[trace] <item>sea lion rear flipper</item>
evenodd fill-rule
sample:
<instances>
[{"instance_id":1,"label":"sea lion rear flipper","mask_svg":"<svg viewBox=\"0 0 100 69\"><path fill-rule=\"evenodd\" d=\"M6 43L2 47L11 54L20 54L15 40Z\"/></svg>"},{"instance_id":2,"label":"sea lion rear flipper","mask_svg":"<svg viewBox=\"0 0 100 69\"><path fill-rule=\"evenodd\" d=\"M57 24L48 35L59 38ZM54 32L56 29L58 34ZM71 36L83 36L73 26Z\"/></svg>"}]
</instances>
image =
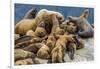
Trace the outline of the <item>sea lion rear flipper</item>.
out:
<instances>
[{"instance_id":1,"label":"sea lion rear flipper","mask_svg":"<svg viewBox=\"0 0 100 69\"><path fill-rule=\"evenodd\" d=\"M69 49L68 47L68 54L71 60L75 59L74 58L74 55L75 51L74 47L70 47Z\"/></svg>"}]
</instances>

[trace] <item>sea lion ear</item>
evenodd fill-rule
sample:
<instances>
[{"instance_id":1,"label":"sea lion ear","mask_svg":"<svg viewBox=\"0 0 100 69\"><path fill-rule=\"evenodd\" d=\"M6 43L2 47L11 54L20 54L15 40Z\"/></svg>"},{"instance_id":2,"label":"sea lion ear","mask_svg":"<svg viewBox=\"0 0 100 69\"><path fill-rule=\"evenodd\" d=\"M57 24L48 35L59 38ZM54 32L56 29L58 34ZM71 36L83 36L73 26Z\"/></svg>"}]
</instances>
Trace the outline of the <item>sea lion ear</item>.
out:
<instances>
[{"instance_id":1,"label":"sea lion ear","mask_svg":"<svg viewBox=\"0 0 100 69\"><path fill-rule=\"evenodd\" d=\"M85 9L80 17L87 19L89 14L89 9Z\"/></svg>"}]
</instances>

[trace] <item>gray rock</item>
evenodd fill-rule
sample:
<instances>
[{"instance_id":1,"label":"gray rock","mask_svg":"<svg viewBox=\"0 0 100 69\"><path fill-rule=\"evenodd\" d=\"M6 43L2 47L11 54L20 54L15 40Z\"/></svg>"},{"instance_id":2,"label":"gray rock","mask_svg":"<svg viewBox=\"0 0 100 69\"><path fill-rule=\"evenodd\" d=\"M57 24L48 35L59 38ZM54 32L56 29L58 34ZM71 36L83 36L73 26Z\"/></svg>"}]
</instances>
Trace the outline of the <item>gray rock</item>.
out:
<instances>
[{"instance_id":1,"label":"gray rock","mask_svg":"<svg viewBox=\"0 0 100 69\"><path fill-rule=\"evenodd\" d=\"M65 61L68 62L74 62L87 61L93 61L94 59L94 38L87 38L89 39L85 39L84 38L85 48L77 50L75 53L74 58L73 60L70 60L68 55L67 52L64 58Z\"/></svg>"}]
</instances>

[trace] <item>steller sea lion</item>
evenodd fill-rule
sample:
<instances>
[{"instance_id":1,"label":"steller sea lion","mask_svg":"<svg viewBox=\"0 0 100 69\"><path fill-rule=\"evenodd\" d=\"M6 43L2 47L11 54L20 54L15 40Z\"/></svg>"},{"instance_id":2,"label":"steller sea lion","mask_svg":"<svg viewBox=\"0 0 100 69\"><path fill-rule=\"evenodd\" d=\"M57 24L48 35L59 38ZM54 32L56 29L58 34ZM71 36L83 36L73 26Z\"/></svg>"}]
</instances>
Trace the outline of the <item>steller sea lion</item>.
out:
<instances>
[{"instance_id":1,"label":"steller sea lion","mask_svg":"<svg viewBox=\"0 0 100 69\"><path fill-rule=\"evenodd\" d=\"M84 38L93 37L94 35L94 31L87 19L89 14L89 10L87 9L85 9L83 13L80 17L76 17L70 16L68 17L69 21L70 21L77 24L79 31L78 30L78 35Z\"/></svg>"}]
</instances>

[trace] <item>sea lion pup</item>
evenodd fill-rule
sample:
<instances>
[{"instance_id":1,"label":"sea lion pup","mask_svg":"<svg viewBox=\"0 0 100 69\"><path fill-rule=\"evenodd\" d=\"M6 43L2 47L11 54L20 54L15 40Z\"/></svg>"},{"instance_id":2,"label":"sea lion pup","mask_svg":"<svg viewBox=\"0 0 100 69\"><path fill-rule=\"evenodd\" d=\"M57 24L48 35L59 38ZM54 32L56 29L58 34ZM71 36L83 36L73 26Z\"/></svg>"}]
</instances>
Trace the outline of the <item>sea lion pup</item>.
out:
<instances>
[{"instance_id":1,"label":"sea lion pup","mask_svg":"<svg viewBox=\"0 0 100 69\"><path fill-rule=\"evenodd\" d=\"M25 14L24 19L32 19L36 17L37 12L38 12L36 8L33 8L31 9Z\"/></svg>"},{"instance_id":2,"label":"sea lion pup","mask_svg":"<svg viewBox=\"0 0 100 69\"><path fill-rule=\"evenodd\" d=\"M22 50L23 49L15 49L14 54L14 59L15 61L28 58L34 58L35 56L35 54L31 52Z\"/></svg>"},{"instance_id":3,"label":"sea lion pup","mask_svg":"<svg viewBox=\"0 0 100 69\"><path fill-rule=\"evenodd\" d=\"M31 30L30 30L25 34L28 36L32 36L34 38L47 38L47 34L48 35L45 29L41 27L37 27L35 31L35 32Z\"/></svg>"},{"instance_id":4,"label":"sea lion pup","mask_svg":"<svg viewBox=\"0 0 100 69\"><path fill-rule=\"evenodd\" d=\"M35 23L35 19L22 19L22 20L18 22L15 26L15 34L20 34L20 36L21 36L25 35L28 30L33 30L34 32L37 26L36 21Z\"/></svg>"},{"instance_id":5,"label":"sea lion pup","mask_svg":"<svg viewBox=\"0 0 100 69\"><path fill-rule=\"evenodd\" d=\"M32 43L34 44L30 44L29 46L22 48L23 50L32 52L36 54L38 51L44 44L40 43Z\"/></svg>"},{"instance_id":6,"label":"sea lion pup","mask_svg":"<svg viewBox=\"0 0 100 69\"><path fill-rule=\"evenodd\" d=\"M73 37L65 34L63 35L55 35L56 39L57 37L58 39L56 42L56 46L52 51L52 62L55 63L59 63L57 62L62 63L63 62L64 54L67 47L69 41L76 41L72 38Z\"/></svg>"},{"instance_id":7,"label":"sea lion pup","mask_svg":"<svg viewBox=\"0 0 100 69\"><path fill-rule=\"evenodd\" d=\"M77 25L75 23L71 22L67 22L66 31L70 34L75 34L78 30Z\"/></svg>"},{"instance_id":8,"label":"sea lion pup","mask_svg":"<svg viewBox=\"0 0 100 69\"><path fill-rule=\"evenodd\" d=\"M69 21L74 22L72 23L77 23L79 30L78 32L79 36L83 37L84 38L93 37L94 35L94 30L93 29L87 20L89 14L89 10L87 9L85 9L83 13L80 17L74 17L70 16L68 17Z\"/></svg>"},{"instance_id":9,"label":"sea lion pup","mask_svg":"<svg viewBox=\"0 0 100 69\"><path fill-rule=\"evenodd\" d=\"M37 53L37 57L42 59L46 59L50 58L50 51L49 47L44 44L39 50Z\"/></svg>"},{"instance_id":10,"label":"sea lion pup","mask_svg":"<svg viewBox=\"0 0 100 69\"><path fill-rule=\"evenodd\" d=\"M53 35L49 35L47 40L46 44L49 48L51 53L52 50L55 46L56 40L54 36Z\"/></svg>"},{"instance_id":11,"label":"sea lion pup","mask_svg":"<svg viewBox=\"0 0 100 69\"><path fill-rule=\"evenodd\" d=\"M18 60L14 63L16 64L14 65L30 65L35 63L33 62L32 58L26 58L28 59Z\"/></svg>"},{"instance_id":12,"label":"sea lion pup","mask_svg":"<svg viewBox=\"0 0 100 69\"><path fill-rule=\"evenodd\" d=\"M45 37L47 35L47 31L45 29L45 25L42 21L39 25L38 23L37 29L36 27L35 34L36 36L42 38L40 37Z\"/></svg>"}]
</instances>

